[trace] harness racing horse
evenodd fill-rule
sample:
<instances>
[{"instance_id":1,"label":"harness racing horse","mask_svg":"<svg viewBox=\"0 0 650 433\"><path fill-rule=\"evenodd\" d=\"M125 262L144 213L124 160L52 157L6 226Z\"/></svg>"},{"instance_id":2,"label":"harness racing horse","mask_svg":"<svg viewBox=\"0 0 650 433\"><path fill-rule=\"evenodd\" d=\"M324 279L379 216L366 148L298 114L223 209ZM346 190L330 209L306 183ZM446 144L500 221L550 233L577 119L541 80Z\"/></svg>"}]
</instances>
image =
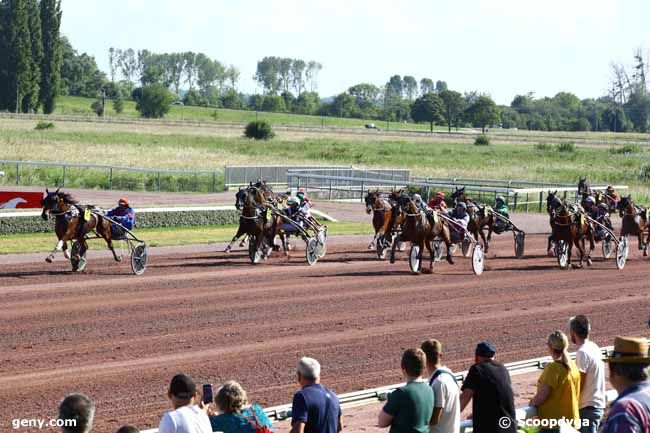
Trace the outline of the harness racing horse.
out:
<instances>
[{"instance_id":1,"label":"harness racing horse","mask_svg":"<svg viewBox=\"0 0 650 433\"><path fill-rule=\"evenodd\" d=\"M638 246L639 250L643 250L643 256L648 256L648 245L650 242L650 231L644 243L643 238L644 232L650 219L650 210L646 208L638 208L633 202L630 195L624 197L623 196L617 206L620 215L622 219L621 237L632 235L637 236L638 240Z\"/></svg>"},{"instance_id":2,"label":"harness racing horse","mask_svg":"<svg viewBox=\"0 0 650 433\"><path fill-rule=\"evenodd\" d=\"M377 245L376 245L380 237L384 234L383 230L391 216L391 206L387 199L380 197L380 193L377 191L374 192L368 191L368 194L364 198L367 215L372 213L373 217L372 221L375 232L375 234L368 246L369 250L375 249Z\"/></svg>"},{"instance_id":3,"label":"harness racing horse","mask_svg":"<svg viewBox=\"0 0 650 433\"><path fill-rule=\"evenodd\" d=\"M574 244L578 250L580 257L579 265L573 265L578 268L582 268L585 255L585 238L588 238L590 242L590 248L587 257L587 264L592 265L591 253L594 248L594 240L592 227L588 222L582 210L576 204L568 204L562 199L560 206L553 211L551 217L552 235L552 239L556 244L562 241L567 244L567 267L571 265L571 257Z\"/></svg>"},{"instance_id":4,"label":"harness racing horse","mask_svg":"<svg viewBox=\"0 0 650 433\"><path fill-rule=\"evenodd\" d=\"M406 242L410 242L412 246L417 246L417 268L412 270L418 274L421 269L422 257L425 245L430 255L429 268L424 270L425 273L432 273L435 256L433 250L433 242L435 238L442 238L447 248L448 254L447 258L449 261L450 256L451 242L450 237L449 228L445 220L439 217L439 211L433 211L430 219L422 209L419 209L413 200L409 199L400 203L405 218L400 239Z\"/></svg>"},{"instance_id":5,"label":"harness racing horse","mask_svg":"<svg viewBox=\"0 0 650 433\"><path fill-rule=\"evenodd\" d=\"M477 242L479 241L479 235L483 243L485 253L487 253L489 249L489 244L491 240L491 235L494 230L495 218L493 214L489 212L486 205L477 203L465 195L465 187L459 188L457 188L451 196L455 203L464 202L467 206L467 212L470 218L467 229L467 231L471 233ZM488 235L486 236L483 230L486 226L488 229Z\"/></svg>"},{"instance_id":6,"label":"harness racing horse","mask_svg":"<svg viewBox=\"0 0 650 433\"><path fill-rule=\"evenodd\" d=\"M116 254L112 242L111 225L110 221L94 213L89 214L88 220L84 220L81 206L74 200L70 194L62 192L57 189L54 193L46 189L46 196L41 200L42 210L41 217L47 221L51 215L55 217L55 231L58 241L54 249L45 260L50 264L53 260L56 252L63 249L66 259L72 258L67 251L67 242L76 240L81 248L72 257L78 265L72 271L81 272L86 267L84 258L88 247L85 235L93 231L100 237L104 239L116 262L122 261L120 257Z\"/></svg>"},{"instance_id":7,"label":"harness racing horse","mask_svg":"<svg viewBox=\"0 0 650 433\"><path fill-rule=\"evenodd\" d=\"M247 194L247 190L242 188L241 187L235 195L235 208L240 212L245 205ZM238 230L237 234L236 234L223 252L228 253L231 251L233 243L238 239L243 236L243 238L240 243L238 247L243 247L249 235L240 234Z\"/></svg>"},{"instance_id":8,"label":"harness racing horse","mask_svg":"<svg viewBox=\"0 0 650 433\"><path fill-rule=\"evenodd\" d=\"M381 251L380 257L383 256L383 250L391 247L390 263L395 263L395 251L398 246L400 251L405 250L405 243L399 239L399 234L402 230L402 226L405 220L405 216L401 204L405 204L409 197L405 195L404 190L399 190L390 192L389 199L391 210L382 229L382 234L377 241L378 254Z\"/></svg>"},{"instance_id":9,"label":"harness racing horse","mask_svg":"<svg viewBox=\"0 0 650 433\"><path fill-rule=\"evenodd\" d=\"M547 252L549 256L553 256L554 252L553 247L553 241L555 234L555 227L553 222L556 214L559 210L562 205L562 200L557 196L557 190L552 192L548 190L548 194L546 200L547 208L547 212L549 216L549 221L551 228L551 234L548 238Z\"/></svg>"},{"instance_id":10,"label":"harness racing horse","mask_svg":"<svg viewBox=\"0 0 650 433\"><path fill-rule=\"evenodd\" d=\"M264 211L265 198L262 190L254 186L250 186L246 189L240 189L236 195L236 205L242 212L240 217L238 230L224 252L230 252L233 243L241 236L246 235L249 237L249 251L259 251L265 243L264 233L266 216Z\"/></svg>"}]
</instances>

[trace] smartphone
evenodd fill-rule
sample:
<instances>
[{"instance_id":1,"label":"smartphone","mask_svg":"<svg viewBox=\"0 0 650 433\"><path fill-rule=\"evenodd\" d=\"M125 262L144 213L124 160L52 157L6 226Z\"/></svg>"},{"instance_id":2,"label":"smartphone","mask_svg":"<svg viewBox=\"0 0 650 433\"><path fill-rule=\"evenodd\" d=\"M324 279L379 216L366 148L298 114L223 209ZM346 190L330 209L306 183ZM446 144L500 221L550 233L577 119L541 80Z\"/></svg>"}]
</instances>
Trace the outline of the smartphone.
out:
<instances>
[{"instance_id":1,"label":"smartphone","mask_svg":"<svg viewBox=\"0 0 650 433\"><path fill-rule=\"evenodd\" d=\"M212 384L204 384L203 387L203 403L208 404L213 403L213 388Z\"/></svg>"}]
</instances>

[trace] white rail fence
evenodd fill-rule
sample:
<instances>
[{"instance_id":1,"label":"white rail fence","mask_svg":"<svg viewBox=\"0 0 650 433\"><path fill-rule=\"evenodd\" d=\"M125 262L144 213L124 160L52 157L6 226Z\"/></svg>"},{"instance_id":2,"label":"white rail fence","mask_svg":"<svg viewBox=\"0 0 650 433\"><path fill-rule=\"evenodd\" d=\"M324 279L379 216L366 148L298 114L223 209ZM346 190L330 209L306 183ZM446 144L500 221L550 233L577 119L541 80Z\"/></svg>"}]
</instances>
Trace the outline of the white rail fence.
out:
<instances>
[{"instance_id":1,"label":"white rail fence","mask_svg":"<svg viewBox=\"0 0 650 433\"><path fill-rule=\"evenodd\" d=\"M371 404L387 400L387 395L396 389L405 385L405 383L400 383L391 385L359 391L339 395L340 404L343 409ZM543 369L547 363L552 361L550 356L537 358L523 361L520 361L504 364L511 376L533 373ZM272 421L281 421L291 417L291 404L285 404L266 408L263 410ZM527 406L516 409L516 417L518 421L533 418L536 414L536 409L532 407ZM467 433L472 431L472 424L471 420L466 420L461 422L461 433ZM456 381L460 386L467 375L468 371L465 371L454 374ZM610 390L606 395L608 404L617 397L616 391ZM605 356L613 350L613 346L609 346L601 348L602 355ZM142 430L142 433L157 433L157 429ZM570 357L575 360L575 353L571 353Z\"/></svg>"}]
</instances>

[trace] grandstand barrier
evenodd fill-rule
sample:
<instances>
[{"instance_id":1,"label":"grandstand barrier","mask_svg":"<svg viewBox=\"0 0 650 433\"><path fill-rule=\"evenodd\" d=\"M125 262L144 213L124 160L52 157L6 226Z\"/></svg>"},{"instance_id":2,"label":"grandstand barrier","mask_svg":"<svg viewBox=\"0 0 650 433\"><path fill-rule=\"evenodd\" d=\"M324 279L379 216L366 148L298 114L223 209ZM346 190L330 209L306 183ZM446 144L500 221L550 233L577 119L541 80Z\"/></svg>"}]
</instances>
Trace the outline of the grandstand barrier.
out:
<instances>
[{"instance_id":1,"label":"grandstand barrier","mask_svg":"<svg viewBox=\"0 0 650 433\"><path fill-rule=\"evenodd\" d=\"M405 383L400 383L391 385L354 392L339 395L340 404L343 409L371 404L387 400L389 394L396 389L405 385ZM533 373L542 369L553 359L549 356L522 361L518 361L504 364L511 376ZM263 410L272 421L282 421L291 417L291 404L285 404L266 408ZM536 408L528 406L516 409L516 417L518 421L533 418L536 414ZM472 420L465 420L461 422L461 433L468 433L472 431ZM618 397L616 391L611 390L606 393L607 404L609 404ZM464 380L468 371L453 374L459 386ZM613 345L601 348L602 356L606 356L614 349ZM157 429L142 430L141 433L158 433ZM575 359L575 353L570 353L571 359Z\"/></svg>"}]
</instances>

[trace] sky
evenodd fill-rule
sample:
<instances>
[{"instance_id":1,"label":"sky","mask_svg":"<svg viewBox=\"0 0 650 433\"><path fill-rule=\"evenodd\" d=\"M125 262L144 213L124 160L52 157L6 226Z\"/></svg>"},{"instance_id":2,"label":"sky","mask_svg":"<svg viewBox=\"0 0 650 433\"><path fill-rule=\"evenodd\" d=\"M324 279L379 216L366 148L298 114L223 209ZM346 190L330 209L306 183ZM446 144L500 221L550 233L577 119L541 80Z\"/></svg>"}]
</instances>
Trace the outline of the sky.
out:
<instances>
[{"instance_id":1,"label":"sky","mask_svg":"<svg viewBox=\"0 0 650 433\"><path fill-rule=\"evenodd\" d=\"M262 92L253 79L257 61L268 55L315 60L324 65L318 79L318 91L322 97L338 94L357 83L367 82L382 86L395 74L446 81L452 90L488 93L500 104L509 104L515 95L534 92L536 97L552 96L561 91L569 91L581 98L602 96L608 91L612 62L631 65L636 49L650 50L650 33L647 24L650 13L650 0L287 0L62 0L63 17L61 31L78 51L94 55L101 70L108 72L108 47L142 49L157 52L199 51L228 65L233 64L242 72L238 90L248 93Z\"/></svg>"}]
</instances>

